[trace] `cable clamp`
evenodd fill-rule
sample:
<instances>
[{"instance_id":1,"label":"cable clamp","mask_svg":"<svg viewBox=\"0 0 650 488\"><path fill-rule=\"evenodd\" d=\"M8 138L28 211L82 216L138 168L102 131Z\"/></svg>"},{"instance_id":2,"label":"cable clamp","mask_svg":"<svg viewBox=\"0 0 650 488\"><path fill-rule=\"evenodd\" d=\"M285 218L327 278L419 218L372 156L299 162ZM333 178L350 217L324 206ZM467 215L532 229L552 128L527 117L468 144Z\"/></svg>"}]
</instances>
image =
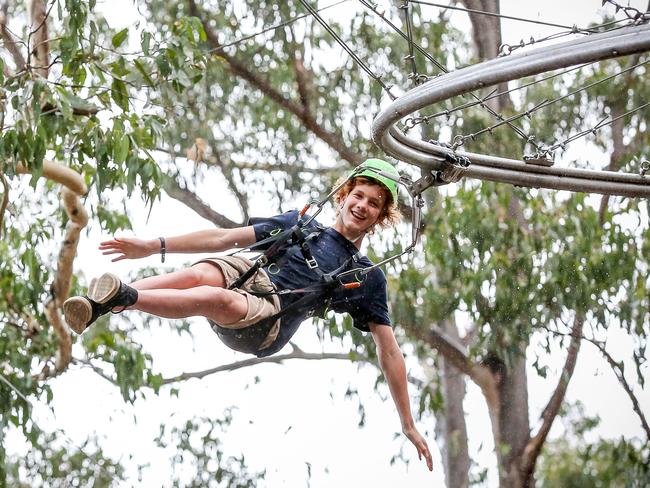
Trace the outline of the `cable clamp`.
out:
<instances>
[{"instance_id":1,"label":"cable clamp","mask_svg":"<svg viewBox=\"0 0 650 488\"><path fill-rule=\"evenodd\" d=\"M527 154L523 156L523 161L528 164L540 166L550 167L554 165L554 156L553 152L547 151L539 151L532 154Z\"/></svg>"}]
</instances>

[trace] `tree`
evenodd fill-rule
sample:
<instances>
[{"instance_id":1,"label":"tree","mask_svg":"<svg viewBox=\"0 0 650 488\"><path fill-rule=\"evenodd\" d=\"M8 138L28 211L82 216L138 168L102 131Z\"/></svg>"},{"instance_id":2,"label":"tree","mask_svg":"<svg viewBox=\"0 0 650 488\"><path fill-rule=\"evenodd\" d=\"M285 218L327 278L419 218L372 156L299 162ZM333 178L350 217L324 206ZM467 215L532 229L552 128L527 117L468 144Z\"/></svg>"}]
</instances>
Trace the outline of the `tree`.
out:
<instances>
[{"instance_id":1,"label":"tree","mask_svg":"<svg viewBox=\"0 0 650 488\"><path fill-rule=\"evenodd\" d=\"M483 390L491 418L501 486L533 486L536 461L560 407L577 360L586 322L603 332L612 320L618 321L642 343L633 358L638 367L647 335L644 312L633 313L645 299L643 271L647 265L642 251L647 227L628 229L619 221L637 215L639 202L625 201L612 207L610 198L602 198L598 213L579 195L563 198L536 192L522 192L483 182L479 187L468 183L455 194L435 203L439 207L428 214L427 255L422 272L415 280L407 270L399 285L406 288L396 298L396 309L400 302L430 304L420 311L405 310L405 318L413 326L408 328L428 347L440 353L445 392L453 385L454 398L462 398L464 386L456 371L461 371ZM555 391L541 415L541 425L532 436L529 422L526 359L529 354L538 355L531 346L541 332L547 345L560 325L567 354ZM609 169L621 169L624 158L642 158L646 137L635 123L645 124L644 117L616 118L634 106L633 100L621 100L611 85L602 85L589 109L596 113L601 106L612 107L612 140L596 139L603 151L612 151ZM445 418L456 427L444 437L450 486L466 486L467 447L459 411L462 404L457 400L454 405L445 405ZM470 12L479 61L495 56L501 39L497 18ZM468 142L468 150L499 154L518 145L502 131L476 143ZM637 56L623 63L604 63L580 75L573 86L582 86L639 61ZM596 122L578 116L585 112L584 99L555 108L561 112L546 115L549 121L566 119L566 112L575 114L575 132ZM527 106L532 107L536 100L570 88L557 81L539 85ZM484 110L462 118L464 133L473 133L488 124ZM514 107L504 87L496 87L502 95L491 99L492 109L509 114ZM550 139L563 137L558 128L535 119L532 132ZM463 337L448 318L456 311L463 311L471 325ZM499 12L498 2L464 2L473 11ZM615 314L617 300L608 296L620 290L624 304L620 314ZM623 77L634 94L635 76ZM458 125L458 119L452 116L449 125ZM434 139L436 130L428 128ZM564 327L571 320L570 330Z\"/></svg>"}]
</instances>

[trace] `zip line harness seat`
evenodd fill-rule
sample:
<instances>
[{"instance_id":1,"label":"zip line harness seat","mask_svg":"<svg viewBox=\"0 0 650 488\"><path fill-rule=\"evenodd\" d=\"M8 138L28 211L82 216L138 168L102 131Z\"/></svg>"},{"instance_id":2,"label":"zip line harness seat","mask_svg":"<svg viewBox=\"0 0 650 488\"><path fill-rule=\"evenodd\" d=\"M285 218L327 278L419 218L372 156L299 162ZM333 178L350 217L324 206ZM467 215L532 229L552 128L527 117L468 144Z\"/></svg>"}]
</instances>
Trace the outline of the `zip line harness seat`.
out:
<instances>
[{"instance_id":1,"label":"zip line harness seat","mask_svg":"<svg viewBox=\"0 0 650 488\"><path fill-rule=\"evenodd\" d=\"M351 289L362 286L364 276L375 269L383 266L413 251L419 240L422 227L421 212L424 205L423 192L433 186L440 186L458 181L470 164L467 158L451 154L446 159L441 170L426 173L415 182L407 175L397 176L364 163L355 168L343 182L338 185L323 199L310 201L300 212L297 223L290 228L275 234L235 253L251 251L268 246L254 262L253 266L227 287L232 290L239 288L257 273L257 271L266 266L271 270L273 266L279 267L282 255L282 251L292 246L298 246L309 269L314 272L316 279L312 285L303 288L265 292L248 292L254 295L264 297L272 295L301 295L296 300L284 307L275 314L247 327L238 329L225 327L210 321L212 328L227 347L240 352L257 354L261 345L276 322L290 312L298 310L307 310L307 317L324 316L332 299L333 292L338 288ZM369 267L358 267L343 271L361 258L361 254L357 251L338 268L328 273L323 273L311 252L309 242L317 238L326 228L321 226L306 228L318 215L326 204L348 181L369 171L405 187L412 201L412 243L401 252ZM313 206L317 207L313 215L305 217L308 210Z\"/></svg>"}]
</instances>

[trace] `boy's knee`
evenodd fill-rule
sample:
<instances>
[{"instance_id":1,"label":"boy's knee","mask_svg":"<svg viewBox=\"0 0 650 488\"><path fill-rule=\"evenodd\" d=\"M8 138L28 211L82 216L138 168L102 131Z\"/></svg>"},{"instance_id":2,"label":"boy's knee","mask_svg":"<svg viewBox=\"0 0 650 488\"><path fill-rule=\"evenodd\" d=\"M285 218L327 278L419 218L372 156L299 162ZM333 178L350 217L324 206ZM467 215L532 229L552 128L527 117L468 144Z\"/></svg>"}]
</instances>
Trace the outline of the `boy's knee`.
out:
<instances>
[{"instance_id":1,"label":"boy's knee","mask_svg":"<svg viewBox=\"0 0 650 488\"><path fill-rule=\"evenodd\" d=\"M233 292L222 288L210 287L209 293L210 295L210 299L213 300L215 305L222 308L231 308L236 303L234 299Z\"/></svg>"},{"instance_id":2,"label":"boy's knee","mask_svg":"<svg viewBox=\"0 0 650 488\"><path fill-rule=\"evenodd\" d=\"M217 266L204 262L200 262L187 269L188 273L195 286L207 285L210 286L224 286L224 279L220 270Z\"/></svg>"}]
</instances>

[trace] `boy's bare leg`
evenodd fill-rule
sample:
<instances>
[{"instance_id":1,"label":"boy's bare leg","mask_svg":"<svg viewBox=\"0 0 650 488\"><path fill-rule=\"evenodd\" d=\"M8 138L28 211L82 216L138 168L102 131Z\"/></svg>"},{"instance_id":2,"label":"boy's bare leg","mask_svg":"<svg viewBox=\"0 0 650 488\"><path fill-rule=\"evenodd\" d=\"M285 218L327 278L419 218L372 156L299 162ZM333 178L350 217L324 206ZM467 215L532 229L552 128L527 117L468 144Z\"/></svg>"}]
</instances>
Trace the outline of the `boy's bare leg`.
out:
<instances>
[{"instance_id":1,"label":"boy's bare leg","mask_svg":"<svg viewBox=\"0 0 650 488\"><path fill-rule=\"evenodd\" d=\"M186 289L206 285L216 287L225 287L225 280L219 267L204 262L195 264L191 267L165 274L145 278L131 283L130 286L140 291L144 290L167 289Z\"/></svg>"},{"instance_id":2,"label":"boy's bare leg","mask_svg":"<svg viewBox=\"0 0 650 488\"><path fill-rule=\"evenodd\" d=\"M186 318L194 316L202 316L222 325L231 324L243 319L246 315L248 310L248 302L245 296L234 291L212 286L200 286L187 289L172 289L138 290L138 301L130 308L167 318Z\"/></svg>"}]
</instances>

